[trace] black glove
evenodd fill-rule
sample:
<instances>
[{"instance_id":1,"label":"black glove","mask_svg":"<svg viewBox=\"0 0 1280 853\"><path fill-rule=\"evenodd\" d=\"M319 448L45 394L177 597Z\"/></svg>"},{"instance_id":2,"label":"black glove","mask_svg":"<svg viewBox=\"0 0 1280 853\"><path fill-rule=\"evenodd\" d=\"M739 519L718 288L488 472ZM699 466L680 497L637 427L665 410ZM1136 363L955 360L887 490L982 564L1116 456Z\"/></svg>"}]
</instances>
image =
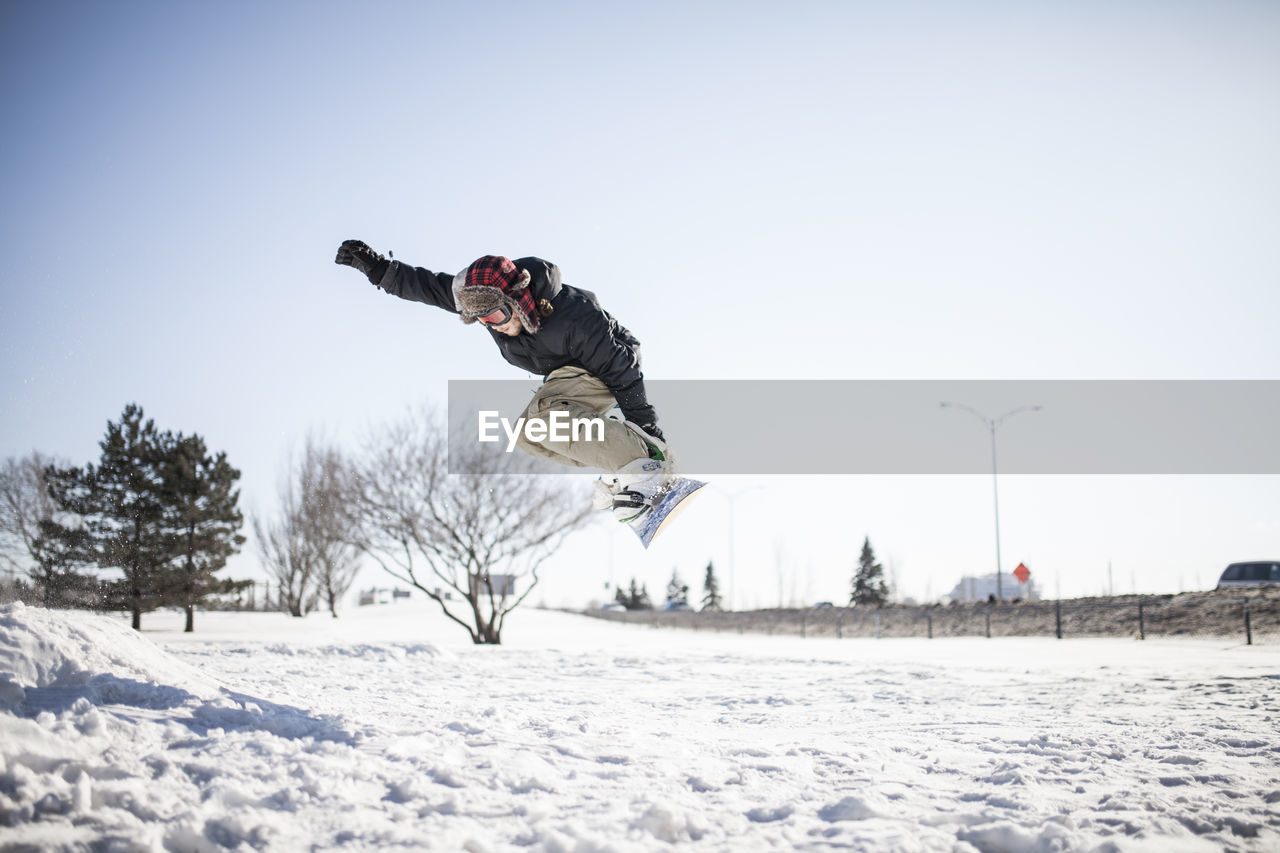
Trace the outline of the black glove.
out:
<instances>
[{"instance_id":1,"label":"black glove","mask_svg":"<svg viewBox=\"0 0 1280 853\"><path fill-rule=\"evenodd\" d=\"M346 240L340 245L334 263L350 266L362 273L375 285L379 284L391 263L382 255L376 252L364 242L356 240Z\"/></svg>"},{"instance_id":2,"label":"black glove","mask_svg":"<svg viewBox=\"0 0 1280 853\"><path fill-rule=\"evenodd\" d=\"M650 422L640 424L641 429L649 435L654 437L661 441L666 441L663 433L655 423Z\"/></svg>"}]
</instances>

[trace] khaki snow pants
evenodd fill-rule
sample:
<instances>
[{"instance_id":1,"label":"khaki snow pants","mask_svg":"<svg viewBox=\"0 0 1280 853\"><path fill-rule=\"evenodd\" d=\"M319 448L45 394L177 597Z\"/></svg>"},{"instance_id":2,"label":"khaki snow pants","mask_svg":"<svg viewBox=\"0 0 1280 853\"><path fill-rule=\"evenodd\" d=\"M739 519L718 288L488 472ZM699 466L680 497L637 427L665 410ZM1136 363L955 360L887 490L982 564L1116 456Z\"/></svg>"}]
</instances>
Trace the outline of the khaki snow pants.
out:
<instances>
[{"instance_id":1,"label":"khaki snow pants","mask_svg":"<svg viewBox=\"0 0 1280 853\"><path fill-rule=\"evenodd\" d=\"M597 468L610 473L618 471L631 461L648 456L648 447L636 433L620 421L604 415L618 403L605 384L582 368L562 367L551 372L544 383L535 393L524 413L526 424L517 437L517 446L530 455L571 466ZM528 437L530 425L540 421L545 427L534 432L546 432L546 440L531 441ZM575 430L572 426L573 419L585 421L600 420L602 425L587 423Z\"/></svg>"}]
</instances>

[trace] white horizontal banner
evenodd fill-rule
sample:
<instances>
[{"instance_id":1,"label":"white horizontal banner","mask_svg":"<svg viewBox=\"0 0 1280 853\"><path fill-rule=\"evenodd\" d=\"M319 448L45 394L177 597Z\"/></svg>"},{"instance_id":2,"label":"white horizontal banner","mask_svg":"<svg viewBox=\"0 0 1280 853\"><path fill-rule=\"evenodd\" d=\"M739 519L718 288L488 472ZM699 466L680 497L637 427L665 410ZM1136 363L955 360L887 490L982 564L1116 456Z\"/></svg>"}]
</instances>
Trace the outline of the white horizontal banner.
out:
<instances>
[{"instance_id":1,"label":"white horizontal banner","mask_svg":"<svg viewBox=\"0 0 1280 853\"><path fill-rule=\"evenodd\" d=\"M1280 381L1272 380L1100 380L900 381L824 380L653 380L645 384L682 473L693 475L964 475L991 473L994 461L1000 473L1034 475L1280 475ZM591 423L575 424L565 415L559 423L523 424L519 420L539 383L535 380L449 382L450 458L484 453L521 455L513 440L517 430L559 431L569 440L592 440ZM542 462L536 471L569 474L577 470Z\"/></svg>"}]
</instances>

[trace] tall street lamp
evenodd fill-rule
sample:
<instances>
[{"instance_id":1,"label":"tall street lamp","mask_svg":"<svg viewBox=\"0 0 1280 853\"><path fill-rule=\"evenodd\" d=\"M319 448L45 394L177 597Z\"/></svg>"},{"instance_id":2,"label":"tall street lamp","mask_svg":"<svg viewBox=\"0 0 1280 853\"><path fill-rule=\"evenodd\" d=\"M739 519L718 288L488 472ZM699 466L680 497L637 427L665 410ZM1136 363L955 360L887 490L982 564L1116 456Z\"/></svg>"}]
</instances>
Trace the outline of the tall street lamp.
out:
<instances>
[{"instance_id":1,"label":"tall street lamp","mask_svg":"<svg viewBox=\"0 0 1280 853\"><path fill-rule=\"evenodd\" d=\"M998 491L996 443L996 432L1001 425L1010 418L1019 413L1039 411L1043 407L1039 405L1019 407L1009 411L997 418L990 418L972 407L961 403L941 402L941 407L945 408L954 407L965 411L975 416L989 429L991 436L992 466L997 570L996 576L997 588L996 597L998 602L1003 600L1002 591L1001 558L999 524Z\"/></svg>"},{"instance_id":2,"label":"tall street lamp","mask_svg":"<svg viewBox=\"0 0 1280 853\"><path fill-rule=\"evenodd\" d=\"M729 492L722 489L717 489L728 499L729 519L729 593L728 597L729 607L731 611L736 609L735 594L736 559L735 554L736 533L735 520L735 504L738 497L763 488L759 486L753 486L734 492Z\"/></svg>"}]
</instances>

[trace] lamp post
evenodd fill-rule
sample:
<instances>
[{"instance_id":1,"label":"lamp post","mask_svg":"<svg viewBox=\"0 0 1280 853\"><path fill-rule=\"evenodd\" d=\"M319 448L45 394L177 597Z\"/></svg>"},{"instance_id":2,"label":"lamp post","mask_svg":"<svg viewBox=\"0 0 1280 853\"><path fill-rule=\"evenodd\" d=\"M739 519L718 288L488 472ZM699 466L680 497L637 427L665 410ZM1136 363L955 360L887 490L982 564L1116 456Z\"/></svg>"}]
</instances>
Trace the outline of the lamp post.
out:
<instances>
[{"instance_id":1,"label":"lamp post","mask_svg":"<svg viewBox=\"0 0 1280 853\"><path fill-rule=\"evenodd\" d=\"M600 530L606 536L608 549L608 574L605 588L608 593L612 594L615 588L614 580L615 570L614 543L616 530L620 525L614 523L610 523L612 519L601 526L596 526L590 529Z\"/></svg>"},{"instance_id":2,"label":"lamp post","mask_svg":"<svg viewBox=\"0 0 1280 853\"><path fill-rule=\"evenodd\" d=\"M996 439L996 432L1003 423L1015 415L1024 412L1034 412L1043 408L1039 405L1018 407L1009 411L997 418L990 418L972 407L961 403L941 402L941 407L945 408L954 407L965 411L975 416L990 430L991 439L993 489L997 570L996 577L997 588L996 597L998 602L1003 600L1002 589L998 494Z\"/></svg>"},{"instance_id":3,"label":"lamp post","mask_svg":"<svg viewBox=\"0 0 1280 853\"><path fill-rule=\"evenodd\" d=\"M760 486L752 486L736 492L729 492L718 489L728 500L729 508L729 592L728 599L730 611L736 610L735 591L736 558L735 553L735 504L737 498L761 488Z\"/></svg>"}]
</instances>

